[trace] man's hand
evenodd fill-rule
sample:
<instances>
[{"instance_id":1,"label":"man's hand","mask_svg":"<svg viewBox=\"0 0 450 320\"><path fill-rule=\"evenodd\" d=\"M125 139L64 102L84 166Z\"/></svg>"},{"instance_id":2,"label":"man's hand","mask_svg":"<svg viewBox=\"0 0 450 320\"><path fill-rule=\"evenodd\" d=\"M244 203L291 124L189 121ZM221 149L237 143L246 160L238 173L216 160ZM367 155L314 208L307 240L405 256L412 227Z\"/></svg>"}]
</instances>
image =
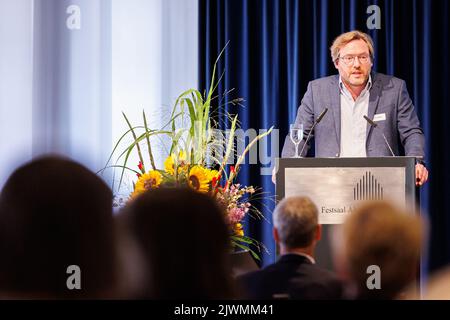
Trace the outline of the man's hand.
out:
<instances>
[{"instance_id":1,"label":"man's hand","mask_svg":"<svg viewBox=\"0 0 450 320\"><path fill-rule=\"evenodd\" d=\"M426 168L426 167L421 164L417 163L415 167L416 182L416 186L421 186L427 181L428 177L428 172Z\"/></svg>"}]
</instances>

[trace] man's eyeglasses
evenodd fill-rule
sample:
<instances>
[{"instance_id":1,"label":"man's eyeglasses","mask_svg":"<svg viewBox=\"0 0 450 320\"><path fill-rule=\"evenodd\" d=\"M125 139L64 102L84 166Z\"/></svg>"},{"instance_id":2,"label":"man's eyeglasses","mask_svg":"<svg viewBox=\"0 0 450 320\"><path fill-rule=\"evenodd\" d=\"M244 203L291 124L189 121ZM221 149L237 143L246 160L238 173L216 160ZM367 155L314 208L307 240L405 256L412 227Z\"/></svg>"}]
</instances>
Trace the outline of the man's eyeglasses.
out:
<instances>
[{"instance_id":1,"label":"man's eyeglasses","mask_svg":"<svg viewBox=\"0 0 450 320\"><path fill-rule=\"evenodd\" d=\"M350 66L354 64L355 60L355 58L359 58L358 59L361 64L367 64L370 60L370 59L369 55L364 54L364 55L355 56L351 55L347 55L339 58L340 59L348 66Z\"/></svg>"}]
</instances>

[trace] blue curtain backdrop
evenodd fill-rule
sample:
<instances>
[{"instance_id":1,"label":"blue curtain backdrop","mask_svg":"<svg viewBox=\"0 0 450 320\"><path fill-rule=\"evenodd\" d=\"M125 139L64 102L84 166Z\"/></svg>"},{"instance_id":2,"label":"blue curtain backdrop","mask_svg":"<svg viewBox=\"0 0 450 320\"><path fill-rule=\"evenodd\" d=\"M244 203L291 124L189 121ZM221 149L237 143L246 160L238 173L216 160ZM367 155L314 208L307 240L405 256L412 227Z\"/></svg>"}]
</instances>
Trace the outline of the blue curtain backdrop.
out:
<instances>
[{"instance_id":1,"label":"blue curtain backdrop","mask_svg":"<svg viewBox=\"0 0 450 320\"><path fill-rule=\"evenodd\" d=\"M218 65L219 73L226 71L217 91L219 95L235 87L233 94L225 96L224 100L240 97L245 98L245 108L235 106L227 107L227 111L239 114L243 129L252 128L268 128L273 125L280 130L280 149L297 110L309 80L336 73L329 54L329 47L333 39L341 33L355 29L367 32L373 37L376 51L374 65L374 71L394 75L405 80L414 103L426 135L428 168L430 172L429 182L421 191L421 202L424 214L428 215L431 228L429 251L429 268L433 269L448 263L450 258L450 155L448 139L450 135L449 66L450 53L448 43L450 36L449 23L449 1L425 0L381 1L331 0L304 1L292 0L200 0L199 11L199 82L202 89L209 87L213 64L219 53L229 40L228 46ZM271 233L271 224L253 220L246 228L247 233L265 243L272 254L263 256L264 265L275 260L275 249ZM246 165L240 172L240 183L260 186L273 194L274 188L270 176L261 176L259 165ZM378 5L381 10L381 30L368 30L366 22L370 15L366 12L368 5ZM266 200L264 212L270 222L273 204Z\"/></svg>"}]
</instances>

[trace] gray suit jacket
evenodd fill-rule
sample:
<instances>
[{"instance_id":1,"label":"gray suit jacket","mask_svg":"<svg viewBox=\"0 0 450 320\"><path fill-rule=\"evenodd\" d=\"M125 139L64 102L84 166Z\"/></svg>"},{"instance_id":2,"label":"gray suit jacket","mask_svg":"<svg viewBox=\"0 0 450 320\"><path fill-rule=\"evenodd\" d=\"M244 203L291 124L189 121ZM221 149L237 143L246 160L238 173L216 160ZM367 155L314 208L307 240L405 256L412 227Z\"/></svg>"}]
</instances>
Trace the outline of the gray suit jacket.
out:
<instances>
[{"instance_id":1,"label":"gray suit jacket","mask_svg":"<svg viewBox=\"0 0 450 320\"><path fill-rule=\"evenodd\" d=\"M386 120L377 122L378 127L374 128L368 124L366 136L366 153L368 157L392 156L379 129L383 131L395 155L399 155L399 147L398 143L399 137L404 148L406 156L424 157L424 136L417 116L403 80L379 73L372 73L372 86L370 90L368 117L373 120L375 114L385 113ZM304 138L299 147L299 153L307 136L310 131L314 121L325 108L330 109L319 124L315 128L313 133L315 144L315 157L338 157L340 152L341 126L341 117L339 79L339 75L333 75L315 80L310 82L297 113L296 123L304 123ZM294 153L294 145L287 134L282 152L282 157L292 157ZM310 146L306 146L301 156L305 156Z\"/></svg>"}]
</instances>

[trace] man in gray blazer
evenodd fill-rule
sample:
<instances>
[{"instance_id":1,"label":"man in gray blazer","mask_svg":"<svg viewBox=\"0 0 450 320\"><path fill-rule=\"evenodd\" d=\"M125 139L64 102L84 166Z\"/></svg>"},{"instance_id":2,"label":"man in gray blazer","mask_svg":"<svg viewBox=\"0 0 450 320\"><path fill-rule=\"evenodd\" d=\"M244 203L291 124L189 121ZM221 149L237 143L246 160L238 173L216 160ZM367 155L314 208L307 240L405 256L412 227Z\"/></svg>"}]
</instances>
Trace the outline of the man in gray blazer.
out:
<instances>
[{"instance_id":1,"label":"man in gray blazer","mask_svg":"<svg viewBox=\"0 0 450 320\"><path fill-rule=\"evenodd\" d=\"M369 35L358 31L353 31L343 34L336 38L330 49L334 64L339 74L311 81L303 98L296 117L295 124L304 124L304 137L299 146L299 151L303 149L301 156L305 156L309 148L308 144L303 148L306 138L318 116L327 108L327 112L320 123L314 128L315 153L317 157L365 157L392 156L391 150L383 138L384 134L394 154L399 156L399 148L398 143L399 137L404 149L405 155L418 157L418 161L416 165L416 185L422 185L427 181L428 172L424 164L424 136L417 116L403 80L379 73L371 72L374 54L373 43ZM287 135L282 152L282 157L293 157L295 153L294 144ZM365 115L378 125L375 129L364 117Z\"/></svg>"}]
</instances>

